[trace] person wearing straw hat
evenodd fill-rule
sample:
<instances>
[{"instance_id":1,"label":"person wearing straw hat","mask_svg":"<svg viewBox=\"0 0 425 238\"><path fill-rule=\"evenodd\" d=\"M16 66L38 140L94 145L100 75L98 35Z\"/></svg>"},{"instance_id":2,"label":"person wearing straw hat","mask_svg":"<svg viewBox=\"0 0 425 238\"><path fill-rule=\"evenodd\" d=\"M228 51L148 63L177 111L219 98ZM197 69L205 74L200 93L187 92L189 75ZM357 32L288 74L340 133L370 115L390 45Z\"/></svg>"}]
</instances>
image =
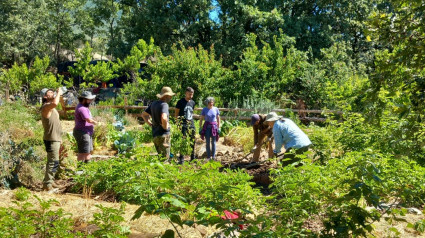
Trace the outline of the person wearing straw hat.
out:
<instances>
[{"instance_id":1,"label":"person wearing straw hat","mask_svg":"<svg viewBox=\"0 0 425 238\"><path fill-rule=\"evenodd\" d=\"M274 154L273 152L273 148L272 143L273 143L272 132L272 127L270 127L266 121L266 115L260 114L253 114L251 118L251 126L253 127L254 135L254 146L251 151L252 154L253 152L253 161L258 163L259 159L262 145L263 145L263 141L267 136L268 144L268 150L269 158L272 158Z\"/></svg>"},{"instance_id":2,"label":"person wearing straw hat","mask_svg":"<svg viewBox=\"0 0 425 238\"><path fill-rule=\"evenodd\" d=\"M46 191L52 191L54 187L58 187L54 181L55 175L60 168L59 153L62 140L62 128L58 112L56 108L59 103L60 97L62 93L61 88L57 88L56 94L52 89L44 89L41 91L42 101L42 105L40 109L41 115L41 119L44 131L43 139L45 147L47 154L47 159L45 175L43 182L43 189Z\"/></svg>"},{"instance_id":3,"label":"person wearing straw hat","mask_svg":"<svg viewBox=\"0 0 425 238\"><path fill-rule=\"evenodd\" d=\"M294 159L296 154L301 154L307 151L312 143L308 137L292 120L279 116L274 112L272 112L267 115L266 120L270 127L272 127L275 143L275 148L274 153L277 154L281 152L282 145L284 147L284 159ZM292 160L288 162L293 162Z\"/></svg>"},{"instance_id":4,"label":"person wearing straw hat","mask_svg":"<svg viewBox=\"0 0 425 238\"><path fill-rule=\"evenodd\" d=\"M170 136L169 113L169 107L168 103L170 102L172 98L175 94L170 87L164 87L161 89L161 93L156 95L159 100L155 101L151 104L148 107L142 114L143 120L152 127L153 142L157 152L165 157L169 160L170 158Z\"/></svg>"},{"instance_id":5,"label":"person wearing straw hat","mask_svg":"<svg viewBox=\"0 0 425 238\"><path fill-rule=\"evenodd\" d=\"M77 144L78 151L77 156L77 160L85 163L89 162L91 157L91 153L93 150L93 141L94 125L99 123L93 119L91 113L89 109L90 103L94 100L96 96L89 91L83 91L78 98L79 103L76 107L74 117L75 115L75 126L73 131L73 135L76 140Z\"/></svg>"}]
</instances>

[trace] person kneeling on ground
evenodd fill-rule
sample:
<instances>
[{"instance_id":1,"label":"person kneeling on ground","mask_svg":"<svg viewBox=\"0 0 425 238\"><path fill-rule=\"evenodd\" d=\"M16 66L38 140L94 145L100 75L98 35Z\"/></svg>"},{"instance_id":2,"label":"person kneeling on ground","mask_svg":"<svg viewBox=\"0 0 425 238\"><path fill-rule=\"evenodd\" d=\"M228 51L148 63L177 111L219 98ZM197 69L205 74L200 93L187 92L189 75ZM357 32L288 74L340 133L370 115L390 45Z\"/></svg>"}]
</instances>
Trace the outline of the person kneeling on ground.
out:
<instances>
[{"instance_id":1,"label":"person kneeling on ground","mask_svg":"<svg viewBox=\"0 0 425 238\"><path fill-rule=\"evenodd\" d=\"M93 119L89 107L92 102L96 96L88 91L84 91L78 98L79 102L75 110L75 126L73 132L73 134L76 140L78 149L77 160L81 161L86 163L90 161L91 155L92 150L93 152L93 141L94 125L99 123Z\"/></svg>"},{"instance_id":2,"label":"person kneeling on ground","mask_svg":"<svg viewBox=\"0 0 425 238\"><path fill-rule=\"evenodd\" d=\"M283 118L279 116L274 112L272 112L267 115L266 120L269 125L273 128L273 133L275 141L275 149L274 151L275 155L281 152L282 145L284 145L285 152L284 153L284 159L291 159L286 161L284 165L294 162L293 160L296 154L301 154L307 151L311 144L311 142L307 135L291 120L287 118ZM294 149L296 151L290 151Z\"/></svg>"},{"instance_id":3,"label":"person kneeling on ground","mask_svg":"<svg viewBox=\"0 0 425 238\"><path fill-rule=\"evenodd\" d=\"M258 163L259 159L262 145L263 145L263 141L267 136L268 144L268 157L271 158L274 156L272 144L273 142L273 138L272 129L268 124L266 121L266 115L258 114L253 114L251 118L251 126L253 126L254 134L254 146L251 151L253 154L253 161Z\"/></svg>"},{"instance_id":4,"label":"person kneeling on ground","mask_svg":"<svg viewBox=\"0 0 425 238\"><path fill-rule=\"evenodd\" d=\"M193 88L188 87L185 92L185 97L181 99L177 102L175 112L175 116L178 120L181 127L182 133L184 137L189 136L191 140L191 144L192 150L190 161L195 160L195 127L193 117L193 113L195 105L195 102L192 100L194 92ZM180 154L179 159L179 163L182 164L184 163L184 155Z\"/></svg>"},{"instance_id":5,"label":"person kneeling on ground","mask_svg":"<svg viewBox=\"0 0 425 238\"><path fill-rule=\"evenodd\" d=\"M43 139L45 147L47 154L47 161L45 175L43 182L43 189L47 191L51 191L54 187L58 187L54 181L54 177L59 168L59 153L62 140L62 129L59 117L59 114L56 108L59 103L60 95L61 97L62 92L61 88L58 88L55 95L54 91L50 89L44 89L42 92L42 105L40 110L41 112L41 118L44 131Z\"/></svg>"},{"instance_id":6,"label":"person kneeling on ground","mask_svg":"<svg viewBox=\"0 0 425 238\"><path fill-rule=\"evenodd\" d=\"M170 159L170 145L171 147L170 138L169 110L169 103L175 94L170 87L164 87L161 89L161 93L156 95L159 99L148 106L148 108L142 113L142 117L145 122L149 124L152 128L153 142L157 152L167 158L168 162ZM152 118L152 121L149 119Z\"/></svg>"},{"instance_id":7,"label":"person kneeling on ground","mask_svg":"<svg viewBox=\"0 0 425 238\"><path fill-rule=\"evenodd\" d=\"M220 114L218 108L214 106L215 101L213 97L208 97L205 102L207 106L202 109L201 116L199 123L201 139L204 140L204 136L206 140L206 148L207 156L208 160L216 160L216 142L219 138L220 128ZM205 122L202 127L202 121L205 120Z\"/></svg>"}]
</instances>

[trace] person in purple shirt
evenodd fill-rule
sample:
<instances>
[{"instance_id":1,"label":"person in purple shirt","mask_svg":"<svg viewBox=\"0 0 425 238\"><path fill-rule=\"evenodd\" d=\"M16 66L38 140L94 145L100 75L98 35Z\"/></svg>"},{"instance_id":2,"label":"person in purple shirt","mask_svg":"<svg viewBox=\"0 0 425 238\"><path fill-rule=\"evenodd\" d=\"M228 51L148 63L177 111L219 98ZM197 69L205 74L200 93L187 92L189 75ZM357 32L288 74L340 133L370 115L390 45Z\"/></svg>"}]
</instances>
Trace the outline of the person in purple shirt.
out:
<instances>
[{"instance_id":1,"label":"person in purple shirt","mask_svg":"<svg viewBox=\"0 0 425 238\"><path fill-rule=\"evenodd\" d=\"M215 101L213 97L208 97L205 102L208 107L204 107L201 113L201 117L199 123L200 133L202 140L206 139L206 148L207 156L208 160L216 160L216 142L219 138L220 128L220 114L218 108L214 106ZM202 125L203 120L206 122Z\"/></svg>"},{"instance_id":2,"label":"person in purple shirt","mask_svg":"<svg viewBox=\"0 0 425 238\"><path fill-rule=\"evenodd\" d=\"M92 138L94 131L94 125L99 123L93 119L89 107L90 104L96 96L91 94L93 93L88 91L84 91L78 98L79 102L75 110L75 126L73 132L73 134L76 140L78 149L77 160L82 161L86 163L90 160L91 153L93 150L93 138Z\"/></svg>"}]
</instances>

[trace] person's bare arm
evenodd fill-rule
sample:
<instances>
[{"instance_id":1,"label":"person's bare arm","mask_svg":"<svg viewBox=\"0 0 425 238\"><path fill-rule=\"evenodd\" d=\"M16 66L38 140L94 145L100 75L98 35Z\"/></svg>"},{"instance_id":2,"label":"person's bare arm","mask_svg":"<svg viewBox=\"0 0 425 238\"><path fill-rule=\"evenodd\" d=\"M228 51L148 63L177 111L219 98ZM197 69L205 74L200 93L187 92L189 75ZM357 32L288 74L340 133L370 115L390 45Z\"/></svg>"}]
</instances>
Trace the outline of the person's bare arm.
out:
<instances>
[{"instance_id":1,"label":"person's bare arm","mask_svg":"<svg viewBox=\"0 0 425 238\"><path fill-rule=\"evenodd\" d=\"M206 116L201 115L200 119L199 120L199 128L202 129L202 123L205 117Z\"/></svg>"},{"instance_id":2,"label":"person's bare arm","mask_svg":"<svg viewBox=\"0 0 425 238\"><path fill-rule=\"evenodd\" d=\"M166 130L169 128L168 118L166 113L162 113L161 116L161 125L165 131Z\"/></svg>"},{"instance_id":3,"label":"person's bare arm","mask_svg":"<svg viewBox=\"0 0 425 238\"><path fill-rule=\"evenodd\" d=\"M86 122L96 125L98 124L98 122L91 118L86 118L86 120L85 118Z\"/></svg>"},{"instance_id":4,"label":"person's bare arm","mask_svg":"<svg viewBox=\"0 0 425 238\"><path fill-rule=\"evenodd\" d=\"M146 113L148 112L143 111L142 113L142 117L145 122L146 123L150 126L152 126L152 124L150 120L150 114Z\"/></svg>"},{"instance_id":5,"label":"person's bare arm","mask_svg":"<svg viewBox=\"0 0 425 238\"><path fill-rule=\"evenodd\" d=\"M179 108L175 108L175 112L174 117L177 118L178 118L179 113L180 109Z\"/></svg>"},{"instance_id":6,"label":"person's bare arm","mask_svg":"<svg viewBox=\"0 0 425 238\"><path fill-rule=\"evenodd\" d=\"M62 92L61 88L58 88L57 91L56 96L52 102L47 104L43 107L42 112L42 116L45 118L49 118L51 114L51 111L55 108L56 108L59 103Z\"/></svg>"},{"instance_id":7,"label":"person's bare arm","mask_svg":"<svg viewBox=\"0 0 425 238\"><path fill-rule=\"evenodd\" d=\"M220 128L220 116L218 115L216 116L217 120L217 127Z\"/></svg>"}]
</instances>

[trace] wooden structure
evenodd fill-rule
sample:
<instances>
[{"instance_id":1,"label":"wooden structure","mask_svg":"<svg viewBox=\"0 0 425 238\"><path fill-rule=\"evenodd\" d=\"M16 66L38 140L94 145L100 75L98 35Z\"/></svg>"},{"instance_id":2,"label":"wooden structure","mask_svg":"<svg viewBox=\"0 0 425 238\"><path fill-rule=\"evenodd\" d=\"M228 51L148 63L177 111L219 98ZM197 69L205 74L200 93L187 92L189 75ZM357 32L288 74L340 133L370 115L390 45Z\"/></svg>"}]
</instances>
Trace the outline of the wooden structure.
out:
<instances>
[{"instance_id":1,"label":"wooden structure","mask_svg":"<svg viewBox=\"0 0 425 238\"><path fill-rule=\"evenodd\" d=\"M301 121L306 122L325 122L327 118L319 117L310 117L304 115L313 114L321 115L324 114L333 114L342 116L343 112L334 110L311 110L289 109L274 109L271 111L277 112L279 115L287 111L291 111L298 114ZM231 108L217 108L222 112L231 112L232 116L229 115L225 116L221 116L221 120L233 120L233 119L249 121L252 117L242 116L237 115L241 112L250 112L255 113L255 109ZM132 113L130 114L136 117L141 117L141 112L147 108L147 106L135 106L127 105L127 101L125 97L124 106L113 105L107 106L96 106L93 108L104 109L112 108L119 109L124 109L126 114L129 114L129 110L138 110L140 113ZM60 111L61 116L68 118L75 109L75 106L66 106L62 98L61 98L60 102L62 107L62 111ZM202 111L203 108L195 108L194 111ZM195 114L194 117L195 119L199 119L200 115ZM170 107L171 112L175 110L174 107Z\"/></svg>"}]
</instances>

